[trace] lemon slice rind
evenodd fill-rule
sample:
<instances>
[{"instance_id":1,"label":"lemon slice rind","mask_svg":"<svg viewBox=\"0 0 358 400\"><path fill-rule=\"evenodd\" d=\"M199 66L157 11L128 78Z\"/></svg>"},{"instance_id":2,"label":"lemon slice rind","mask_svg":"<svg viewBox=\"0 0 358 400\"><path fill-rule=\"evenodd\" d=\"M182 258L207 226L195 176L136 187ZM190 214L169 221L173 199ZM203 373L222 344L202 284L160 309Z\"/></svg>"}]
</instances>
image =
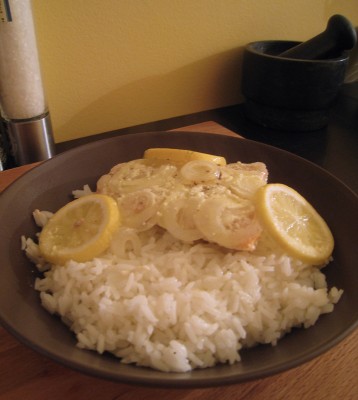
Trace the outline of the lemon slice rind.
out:
<instances>
[{"instance_id":1,"label":"lemon slice rind","mask_svg":"<svg viewBox=\"0 0 358 400\"><path fill-rule=\"evenodd\" d=\"M170 148L149 148L144 153L144 159L157 159L171 161L177 163L186 163L190 161L199 160L206 161L210 161L220 166L226 165L226 159L221 156L204 153L190 150Z\"/></svg>"},{"instance_id":2,"label":"lemon slice rind","mask_svg":"<svg viewBox=\"0 0 358 400\"><path fill-rule=\"evenodd\" d=\"M57 211L44 227L39 236L39 244L40 252L48 262L61 265L70 260L78 262L85 262L90 260L101 254L109 247L112 236L119 226L120 222L120 216L117 204L115 200L109 196L101 194L91 194L72 201Z\"/></svg>"},{"instance_id":3,"label":"lemon slice rind","mask_svg":"<svg viewBox=\"0 0 358 400\"><path fill-rule=\"evenodd\" d=\"M327 224L324 220L309 202L305 198L292 188L283 184L267 184L259 189L256 194L256 208L262 223L264 227L271 236L289 255L309 264L316 265L324 265L328 262L334 247L334 238Z\"/></svg>"}]
</instances>

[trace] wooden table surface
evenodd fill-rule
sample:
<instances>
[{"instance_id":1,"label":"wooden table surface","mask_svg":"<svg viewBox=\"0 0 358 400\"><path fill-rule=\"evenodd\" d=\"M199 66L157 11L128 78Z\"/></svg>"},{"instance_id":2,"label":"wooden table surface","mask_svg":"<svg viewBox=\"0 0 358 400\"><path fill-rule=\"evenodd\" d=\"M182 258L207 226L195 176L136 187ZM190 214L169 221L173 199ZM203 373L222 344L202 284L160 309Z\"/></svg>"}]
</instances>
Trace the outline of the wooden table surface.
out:
<instances>
[{"instance_id":1,"label":"wooden table surface","mask_svg":"<svg viewBox=\"0 0 358 400\"><path fill-rule=\"evenodd\" d=\"M358 329L334 348L309 362L288 371L269 377L245 383L213 388L185 389L147 388L112 382L88 376L64 367L24 346L0 327L0 400L11 400L15 399L32 400L82 399L119 400L148 400L152 399L195 400L225 400L229 399L246 400L276 400L280 399L319 400L358 400ZM17 178L37 164L33 164L0 172L0 192ZM208 132L222 134L236 135L225 128L213 122L209 121L205 123L183 128L179 130Z\"/></svg>"}]
</instances>

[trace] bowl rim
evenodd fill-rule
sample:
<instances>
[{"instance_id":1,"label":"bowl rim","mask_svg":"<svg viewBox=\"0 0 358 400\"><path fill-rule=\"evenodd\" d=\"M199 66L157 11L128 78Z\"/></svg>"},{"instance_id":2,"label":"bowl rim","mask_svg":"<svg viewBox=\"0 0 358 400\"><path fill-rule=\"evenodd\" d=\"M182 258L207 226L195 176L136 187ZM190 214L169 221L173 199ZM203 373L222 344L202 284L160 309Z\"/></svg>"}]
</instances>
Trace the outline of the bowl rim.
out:
<instances>
[{"instance_id":1,"label":"bowl rim","mask_svg":"<svg viewBox=\"0 0 358 400\"><path fill-rule=\"evenodd\" d=\"M112 374L94 369L91 365L84 367L76 362L65 357L55 357L45 349L37 347L26 338L24 338L2 319L2 313L0 309L0 323L21 342L53 360L73 369L90 375L120 382L127 382L133 384L139 384L147 386L166 387L178 387L178 384L187 388L220 386L238 383L270 376L293 368L303 364L320 355L335 346L358 327L358 319L346 329L340 332L340 334L322 344L313 351L309 353L305 353L290 362L281 363L275 367L270 366L265 368L261 368L258 372L250 372L241 375L233 374L229 376L206 379L202 376L190 378L190 373L178 374L165 379L157 378L145 379L138 377ZM238 137L226 136L226 140L232 144L241 142L250 144L261 149L268 149L275 154L281 153L300 161L323 172L336 182L357 199L357 194L332 174L314 163L287 151L262 143ZM123 135L121 137L144 137L154 135L160 138L166 135L176 136L181 135L191 138L195 136L200 137L200 142L205 142L205 138L221 136L212 133L192 132L156 132L134 133ZM63 159L77 154L79 148L81 148L80 152L86 149L96 149L98 142L88 143L55 156L57 160L55 164L59 164ZM52 162L51 159L41 164L23 175L24 176L40 174ZM119 140L117 135L117 137L102 139L103 144ZM22 180L22 176L7 188L16 188L18 180Z\"/></svg>"},{"instance_id":2,"label":"bowl rim","mask_svg":"<svg viewBox=\"0 0 358 400\"><path fill-rule=\"evenodd\" d=\"M307 64L318 64L327 65L347 63L349 59L349 51L343 51L340 56L328 59L317 59L313 60L294 58L284 57L272 55L265 53L257 48L260 44L276 44L280 43L285 44L292 44L292 46L297 45L302 43L301 41L285 40L264 40L260 41L255 41L247 43L244 47L244 52L251 53L257 56L263 57L268 59L286 62L298 63Z\"/></svg>"}]
</instances>

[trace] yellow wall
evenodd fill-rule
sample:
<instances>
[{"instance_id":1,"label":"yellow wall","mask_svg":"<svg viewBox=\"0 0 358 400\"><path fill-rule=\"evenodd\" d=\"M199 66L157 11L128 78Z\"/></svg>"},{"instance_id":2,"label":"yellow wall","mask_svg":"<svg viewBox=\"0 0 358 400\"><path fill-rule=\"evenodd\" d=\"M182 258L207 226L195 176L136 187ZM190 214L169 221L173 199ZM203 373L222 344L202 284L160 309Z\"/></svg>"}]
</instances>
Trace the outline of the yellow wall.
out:
<instances>
[{"instance_id":1,"label":"yellow wall","mask_svg":"<svg viewBox=\"0 0 358 400\"><path fill-rule=\"evenodd\" d=\"M358 26L358 9L357 0L33 0L34 13L43 77L53 124L56 142L58 142L158 120L238 103L242 101L240 90L240 78L242 46L251 41L271 39L305 40L324 30L330 16L337 13L343 14Z\"/></svg>"}]
</instances>

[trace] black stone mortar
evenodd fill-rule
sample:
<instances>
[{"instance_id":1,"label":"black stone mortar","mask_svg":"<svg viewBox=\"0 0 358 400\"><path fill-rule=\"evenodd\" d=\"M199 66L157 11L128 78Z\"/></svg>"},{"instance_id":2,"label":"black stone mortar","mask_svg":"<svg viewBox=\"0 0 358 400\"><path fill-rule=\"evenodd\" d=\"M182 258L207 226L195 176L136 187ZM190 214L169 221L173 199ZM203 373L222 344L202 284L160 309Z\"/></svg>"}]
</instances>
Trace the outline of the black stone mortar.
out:
<instances>
[{"instance_id":1,"label":"black stone mortar","mask_svg":"<svg viewBox=\"0 0 358 400\"><path fill-rule=\"evenodd\" d=\"M250 43L245 47L243 61L242 84L242 90L246 100L244 107L246 116L251 120L263 126L274 129L293 131L309 131L323 128L327 125L329 113L333 105L344 79L349 59L349 54L346 50L338 54L332 54L330 58L311 60L285 57L283 53L302 42L273 40L275 41L261 41Z\"/></svg>"}]
</instances>

